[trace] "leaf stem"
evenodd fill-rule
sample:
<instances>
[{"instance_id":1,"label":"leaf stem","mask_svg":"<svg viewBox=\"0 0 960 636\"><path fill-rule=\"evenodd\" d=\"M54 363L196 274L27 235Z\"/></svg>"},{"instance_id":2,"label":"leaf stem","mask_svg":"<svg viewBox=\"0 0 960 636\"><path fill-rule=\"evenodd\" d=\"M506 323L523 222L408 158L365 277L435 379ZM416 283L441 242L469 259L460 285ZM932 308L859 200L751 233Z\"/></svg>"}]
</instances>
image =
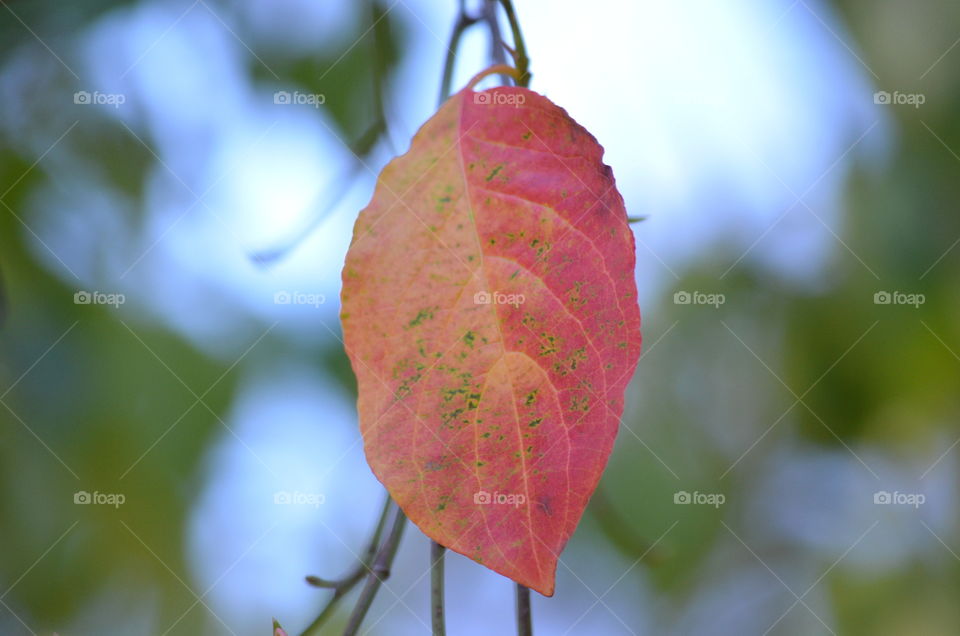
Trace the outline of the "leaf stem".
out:
<instances>
[{"instance_id":1,"label":"leaf stem","mask_svg":"<svg viewBox=\"0 0 960 636\"><path fill-rule=\"evenodd\" d=\"M516 584L516 604L517 632L518 636L532 636L532 616L530 600L530 589L522 585Z\"/></svg>"},{"instance_id":2,"label":"leaf stem","mask_svg":"<svg viewBox=\"0 0 960 636\"><path fill-rule=\"evenodd\" d=\"M397 507L392 527L386 540L378 552L368 573L364 587L342 636L354 636L358 631L382 583L389 578L391 566L397 551L406 522L406 517L403 511Z\"/></svg>"},{"instance_id":3,"label":"leaf stem","mask_svg":"<svg viewBox=\"0 0 960 636\"><path fill-rule=\"evenodd\" d=\"M432 632L433 636L445 636L444 601L444 562L445 546L431 540L431 578Z\"/></svg>"},{"instance_id":4,"label":"leaf stem","mask_svg":"<svg viewBox=\"0 0 960 636\"><path fill-rule=\"evenodd\" d=\"M519 70L508 65L501 65L497 64L487 68L473 76L466 86L467 89L471 89L480 81L489 75L498 74L507 74L519 81Z\"/></svg>"}]
</instances>

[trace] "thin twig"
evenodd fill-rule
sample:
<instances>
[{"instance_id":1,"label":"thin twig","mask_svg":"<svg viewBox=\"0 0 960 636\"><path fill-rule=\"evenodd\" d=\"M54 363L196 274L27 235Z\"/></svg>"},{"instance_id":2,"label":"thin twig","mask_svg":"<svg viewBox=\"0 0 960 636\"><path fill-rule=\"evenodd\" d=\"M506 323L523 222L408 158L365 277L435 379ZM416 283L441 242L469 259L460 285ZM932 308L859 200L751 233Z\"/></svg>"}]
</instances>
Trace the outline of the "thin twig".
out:
<instances>
[{"instance_id":1,"label":"thin twig","mask_svg":"<svg viewBox=\"0 0 960 636\"><path fill-rule=\"evenodd\" d=\"M392 527L389 535L375 557L359 599L350 616L347 626L343 632L343 636L354 636L358 631L381 585L390 575L390 569L398 548L402 534L406 524L406 517L403 511L397 508Z\"/></svg>"},{"instance_id":2,"label":"thin twig","mask_svg":"<svg viewBox=\"0 0 960 636\"><path fill-rule=\"evenodd\" d=\"M445 546L431 540L431 576L432 632L433 636L445 636L444 603L444 562Z\"/></svg>"},{"instance_id":3,"label":"thin twig","mask_svg":"<svg viewBox=\"0 0 960 636\"><path fill-rule=\"evenodd\" d=\"M530 589L517 583L516 588L516 604L517 632L518 636L532 636L532 617L530 601Z\"/></svg>"},{"instance_id":4,"label":"thin twig","mask_svg":"<svg viewBox=\"0 0 960 636\"><path fill-rule=\"evenodd\" d=\"M502 37L498 17L497 6L498 0L485 0L483 4L482 13L482 19L487 23L490 36L490 62L494 65L505 64L507 63L502 46ZM501 74L500 79L502 84L507 85L513 78L507 74Z\"/></svg>"},{"instance_id":5,"label":"thin twig","mask_svg":"<svg viewBox=\"0 0 960 636\"><path fill-rule=\"evenodd\" d=\"M465 30L480 20L480 18L469 15L466 11L465 0L460 0L458 16L456 21L448 43L445 61L443 69L439 102L441 104L447 100L451 93L451 86L454 67L456 58L456 54L460 40Z\"/></svg>"},{"instance_id":6,"label":"thin twig","mask_svg":"<svg viewBox=\"0 0 960 636\"><path fill-rule=\"evenodd\" d=\"M511 0L499 0L505 12L512 31L514 50L514 57L515 65L519 73L518 85L524 87L528 87L531 77L529 70L529 60L522 34Z\"/></svg>"},{"instance_id":7,"label":"thin twig","mask_svg":"<svg viewBox=\"0 0 960 636\"><path fill-rule=\"evenodd\" d=\"M313 576L306 577L307 582L316 587L334 589L334 594L314 621L302 632L302 636L310 636L318 633L323 624L333 615L339 602L361 581L366 573L370 572L374 559L380 547L382 534L385 528L387 519L394 506L392 498L387 495L375 530L362 556L361 560L353 570L341 578L332 580Z\"/></svg>"}]
</instances>

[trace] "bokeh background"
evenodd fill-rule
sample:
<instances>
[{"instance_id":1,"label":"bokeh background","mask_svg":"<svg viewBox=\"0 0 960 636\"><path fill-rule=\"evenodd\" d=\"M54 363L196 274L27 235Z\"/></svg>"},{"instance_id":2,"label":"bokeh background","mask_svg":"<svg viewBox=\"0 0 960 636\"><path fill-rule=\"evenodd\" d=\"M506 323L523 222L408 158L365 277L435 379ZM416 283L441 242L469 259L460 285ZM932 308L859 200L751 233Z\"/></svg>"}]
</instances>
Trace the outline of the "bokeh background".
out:
<instances>
[{"instance_id":1,"label":"bokeh background","mask_svg":"<svg viewBox=\"0 0 960 636\"><path fill-rule=\"evenodd\" d=\"M337 576L351 566L378 514L382 491L365 464L357 428L353 379L338 336L338 277L355 216L369 198L376 174L434 110L456 0L383 0L356 2L177 0L54 2L3 0L0 5L0 260L5 300L0 352L0 634L267 634L274 615L294 635L311 621L330 594L305 585L303 575ZM645 342L617 445L598 493L564 555L554 599L534 598L535 628L539 634L960 634L960 530L957 501L960 404L960 246L960 5L946 0L778 0L763 2L517 0L537 90L562 105L602 142L631 214L649 217L635 226ZM457 555L447 555L448 630L453 634L511 633L513 584ZM391 577L363 626L369 634L428 634L428 542L410 527ZM454 77L456 87L489 62L487 33L479 26L465 37ZM349 597L328 630L338 634L353 600ZM279 492L300 504L274 503Z\"/></svg>"}]
</instances>

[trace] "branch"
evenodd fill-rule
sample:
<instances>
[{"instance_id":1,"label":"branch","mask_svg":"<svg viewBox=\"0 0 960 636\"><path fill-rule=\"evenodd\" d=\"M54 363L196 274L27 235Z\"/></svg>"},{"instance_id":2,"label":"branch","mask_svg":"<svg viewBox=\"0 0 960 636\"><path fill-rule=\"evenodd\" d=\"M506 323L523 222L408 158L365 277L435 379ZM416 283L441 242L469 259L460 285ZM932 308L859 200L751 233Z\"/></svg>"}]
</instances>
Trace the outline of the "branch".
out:
<instances>
[{"instance_id":1,"label":"branch","mask_svg":"<svg viewBox=\"0 0 960 636\"><path fill-rule=\"evenodd\" d=\"M532 636L532 617L530 601L530 589L517 583L516 588L516 604L517 632L518 636Z\"/></svg>"},{"instance_id":2,"label":"branch","mask_svg":"<svg viewBox=\"0 0 960 636\"><path fill-rule=\"evenodd\" d=\"M392 498L387 495L375 530L361 560L353 570L339 579L325 579L314 576L307 576L306 579L309 584L317 587L333 589L335 593L315 620L303 631L302 636L310 636L314 634L319 634L319 630L335 611L339 601L351 591L363 578L365 573L370 572L373 561L380 547L381 539L388 515L394 506Z\"/></svg>"},{"instance_id":3,"label":"branch","mask_svg":"<svg viewBox=\"0 0 960 636\"><path fill-rule=\"evenodd\" d=\"M516 68L519 73L518 85L524 87L529 87L531 76L529 69L529 60L522 34L511 0L500 0L509 22L512 33L514 47L513 54Z\"/></svg>"},{"instance_id":4,"label":"branch","mask_svg":"<svg viewBox=\"0 0 960 636\"><path fill-rule=\"evenodd\" d=\"M503 65L507 63L502 46L502 37L498 17L497 8L498 0L484 0L482 11L482 19L487 23L490 36L490 60L492 65ZM505 74L501 74L501 83L505 85L507 84L511 76Z\"/></svg>"},{"instance_id":5,"label":"branch","mask_svg":"<svg viewBox=\"0 0 960 636\"><path fill-rule=\"evenodd\" d=\"M435 541L431 541L431 576L432 632L433 636L445 636L444 603L444 561L445 547Z\"/></svg>"},{"instance_id":6,"label":"branch","mask_svg":"<svg viewBox=\"0 0 960 636\"><path fill-rule=\"evenodd\" d=\"M406 524L406 516L398 506L390 533L383 545L377 553L356 606L350 616L347 626L343 632L343 636L354 636L358 632L363 620L371 605L380 586L390 575L390 569L398 548L402 534Z\"/></svg>"},{"instance_id":7,"label":"branch","mask_svg":"<svg viewBox=\"0 0 960 636\"><path fill-rule=\"evenodd\" d=\"M451 85L454 65L456 57L456 53L461 37L465 30L480 20L480 18L466 14L465 1L461 0L459 4L459 13L452 32L447 48L446 58L443 69L439 102L441 104L446 101L450 95Z\"/></svg>"}]
</instances>

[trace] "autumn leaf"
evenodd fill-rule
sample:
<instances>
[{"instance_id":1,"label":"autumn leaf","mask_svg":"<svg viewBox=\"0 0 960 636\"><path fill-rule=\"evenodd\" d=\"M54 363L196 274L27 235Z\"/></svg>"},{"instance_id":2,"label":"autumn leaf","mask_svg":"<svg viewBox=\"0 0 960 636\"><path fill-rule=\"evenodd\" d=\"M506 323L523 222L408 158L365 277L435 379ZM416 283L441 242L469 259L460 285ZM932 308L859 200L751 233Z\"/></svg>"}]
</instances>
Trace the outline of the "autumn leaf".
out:
<instances>
[{"instance_id":1,"label":"autumn leaf","mask_svg":"<svg viewBox=\"0 0 960 636\"><path fill-rule=\"evenodd\" d=\"M409 151L383 168L371 202L359 215L343 272L342 321L346 348L358 380L360 426L370 467L413 522L431 539L543 594L553 595L557 560L580 519L611 452L623 409L624 391L639 358L641 339L634 271L634 240L610 168L602 163L603 150L594 137L545 97L523 88L511 87L475 92L467 88L450 98L414 137Z\"/></svg>"}]
</instances>

